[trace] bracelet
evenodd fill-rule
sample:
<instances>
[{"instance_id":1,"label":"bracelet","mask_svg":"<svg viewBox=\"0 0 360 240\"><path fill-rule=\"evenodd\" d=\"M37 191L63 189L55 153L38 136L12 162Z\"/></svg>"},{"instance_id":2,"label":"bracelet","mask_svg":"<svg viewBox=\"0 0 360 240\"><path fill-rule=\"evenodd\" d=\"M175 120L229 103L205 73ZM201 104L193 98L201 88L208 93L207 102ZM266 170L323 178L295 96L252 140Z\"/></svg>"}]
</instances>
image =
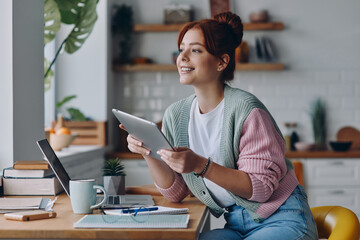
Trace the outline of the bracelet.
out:
<instances>
[{"instance_id":1,"label":"bracelet","mask_svg":"<svg viewBox=\"0 0 360 240\"><path fill-rule=\"evenodd\" d=\"M194 175L197 177L201 177L203 178L207 171L211 161L210 157L209 157L207 162L204 168L201 173L195 173L194 171Z\"/></svg>"}]
</instances>

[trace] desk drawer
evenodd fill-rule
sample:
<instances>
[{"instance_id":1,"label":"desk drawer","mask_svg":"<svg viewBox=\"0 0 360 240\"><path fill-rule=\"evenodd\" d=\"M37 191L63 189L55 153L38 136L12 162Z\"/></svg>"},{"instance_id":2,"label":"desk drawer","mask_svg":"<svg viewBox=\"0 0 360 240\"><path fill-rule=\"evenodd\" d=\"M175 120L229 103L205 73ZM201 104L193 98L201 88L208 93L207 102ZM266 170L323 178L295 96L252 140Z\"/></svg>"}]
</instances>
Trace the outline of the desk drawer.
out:
<instances>
[{"instance_id":1,"label":"desk drawer","mask_svg":"<svg viewBox=\"0 0 360 240\"><path fill-rule=\"evenodd\" d=\"M360 159L318 159L314 160L310 159L305 161L305 173L306 185L310 187L317 186L327 186L331 187L336 186L360 186Z\"/></svg>"}]
</instances>

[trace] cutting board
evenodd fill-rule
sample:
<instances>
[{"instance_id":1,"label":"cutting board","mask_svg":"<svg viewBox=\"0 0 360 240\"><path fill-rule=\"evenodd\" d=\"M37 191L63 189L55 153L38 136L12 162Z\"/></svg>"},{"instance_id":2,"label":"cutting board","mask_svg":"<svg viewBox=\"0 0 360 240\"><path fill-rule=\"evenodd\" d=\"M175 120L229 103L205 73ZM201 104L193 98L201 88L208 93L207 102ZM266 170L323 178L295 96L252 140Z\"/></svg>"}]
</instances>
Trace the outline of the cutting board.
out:
<instances>
[{"instance_id":1,"label":"cutting board","mask_svg":"<svg viewBox=\"0 0 360 240\"><path fill-rule=\"evenodd\" d=\"M337 141L352 141L352 144L350 150L359 150L360 148L360 131L353 127L348 126L341 128L337 133Z\"/></svg>"}]
</instances>

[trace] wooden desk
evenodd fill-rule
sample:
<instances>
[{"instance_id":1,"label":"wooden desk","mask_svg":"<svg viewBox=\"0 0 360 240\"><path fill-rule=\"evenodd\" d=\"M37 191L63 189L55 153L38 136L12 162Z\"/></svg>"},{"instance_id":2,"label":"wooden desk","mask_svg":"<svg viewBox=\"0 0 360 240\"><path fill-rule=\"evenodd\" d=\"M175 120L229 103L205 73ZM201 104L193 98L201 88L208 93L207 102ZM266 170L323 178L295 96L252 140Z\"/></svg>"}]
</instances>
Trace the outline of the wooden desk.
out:
<instances>
[{"instance_id":1,"label":"wooden desk","mask_svg":"<svg viewBox=\"0 0 360 240\"><path fill-rule=\"evenodd\" d=\"M189 208L190 218L187 229L74 229L72 224L85 215L77 215L73 213L69 197L65 194L61 194L55 204L53 209L57 212L57 217L52 219L48 219L24 222L6 220L2 214L0 217L0 238L5 239L17 238L28 239L49 239L53 238L60 239L196 239L198 235L202 230L208 219L209 213L205 206L198 200L194 197L188 197L181 203L173 203L160 196L153 196L156 205L166 206L170 207ZM93 212L98 214L97 210Z\"/></svg>"}]
</instances>

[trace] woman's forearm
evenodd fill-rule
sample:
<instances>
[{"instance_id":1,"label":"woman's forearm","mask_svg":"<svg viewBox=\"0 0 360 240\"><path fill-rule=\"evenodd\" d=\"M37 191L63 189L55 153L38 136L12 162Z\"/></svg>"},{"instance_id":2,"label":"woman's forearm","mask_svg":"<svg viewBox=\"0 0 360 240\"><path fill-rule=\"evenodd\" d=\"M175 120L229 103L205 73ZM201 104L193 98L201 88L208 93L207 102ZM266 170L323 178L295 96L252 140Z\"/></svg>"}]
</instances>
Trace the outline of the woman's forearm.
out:
<instances>
[{"instance_id":1,"label":"woman's forearm","mask_svg":"<svg viewBox=\"0 0 360 240\"><path fill-rule=\"evenodd\" d=\"M220 186L236 195L247 199L251 198L252 194L252 185L251 180L248 174L240 170L228 168L213 162L211 162L207 171L206 170L205 178L206 178Z\"/></svg>"},{"instance_id":2,"label":"woman's forearm","mask_svg":"<svg viewBox=\"0 0 360 240\"><path fill-rule=\"evenodd\" d=\"M153 158L149 156L143 156L146 161L150 171L150 173L153 179L157 186L164 189L170 188L174 182L175 178L173 170L163 161Z\"/></svg>"}]
</instances>

